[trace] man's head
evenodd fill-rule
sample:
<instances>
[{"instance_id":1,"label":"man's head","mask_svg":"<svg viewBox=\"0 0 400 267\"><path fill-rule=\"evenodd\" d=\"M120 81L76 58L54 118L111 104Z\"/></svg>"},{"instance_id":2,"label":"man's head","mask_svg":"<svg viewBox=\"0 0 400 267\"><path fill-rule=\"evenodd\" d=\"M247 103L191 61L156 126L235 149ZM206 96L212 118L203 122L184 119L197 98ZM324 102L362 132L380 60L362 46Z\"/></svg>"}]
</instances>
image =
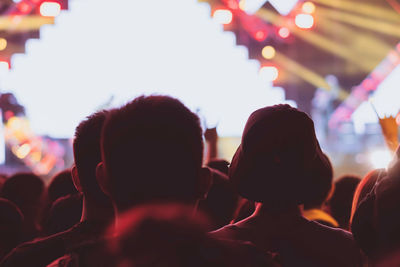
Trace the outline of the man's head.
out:
<instances>
[{"instance_id":1,"label":"man's head","mask_svg":"<svg viewBox=\"0 0 400 267\"><path fill-rule=\"evenodd\" d=\"M104 110L93 114L79 124L76 129L73 144L73 148L75 165L72 170L72 174L75 186L85 195L90 195L91 197L100 198L105 197L98 184L96 178L96 167L101 161L100 141L102 128L108 113L109 112Z\"/></svg>"},{"instance_id":2,"label":"man's head","mask_svg":"<svg viewBox=\"0 0 400 267\"><path fill-rule=\"evenodd\" d=\"M310 183L315 167L327 160L321 150L315 134L313 121L305 113L286 105L278 105L259 109L251 114L246 124L242 137L241 143L233 158L229 171L229 178L240 195L252 201L261 202L275 210L282 210L304 203L310 190Z\"/></svg>"},{"instance_id":3,"label":"man's head","mask_svg":"<svg viewBox=\"0 0 400 267\"><path fill-rule=\"evenodd\" d=\"M24 215L26 220L38 220L40 211L42 207L45 198L46 192L46 188L41 178L36 175L32 173L18 173L13 175L8 179L7 179L2 188L1 197L5 198L11 201L17 205L20 209Z\"/></svg>"},{"instance_id":4,"label":"man's head","mask_svg":"<svg viewBox=\"0 0 400 267\"><path fill-rule=\"evenodd\" d=\"M101 143L103 164L98 167L98 178L104 191L109 194L119 210L124 210L136 204L160 200L192 202L205 195L208 184L209 170L202 168L203 154L203 148L202 131L198 116L193 113L178 100L167 96L141 96L121 108L111 111L104 125Z\"/></svg>"}]
</instances>

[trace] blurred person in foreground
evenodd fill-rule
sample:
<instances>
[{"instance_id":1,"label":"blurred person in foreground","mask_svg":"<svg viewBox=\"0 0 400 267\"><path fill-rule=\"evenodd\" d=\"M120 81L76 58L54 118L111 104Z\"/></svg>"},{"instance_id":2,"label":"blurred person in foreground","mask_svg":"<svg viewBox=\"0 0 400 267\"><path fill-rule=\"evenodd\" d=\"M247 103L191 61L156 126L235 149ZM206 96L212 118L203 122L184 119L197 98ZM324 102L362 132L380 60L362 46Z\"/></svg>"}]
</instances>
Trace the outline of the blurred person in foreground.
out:
<instances>
[{"instance_id":1,"label":"blurred person in foreground","mask_svg":"<svg viewBox=\"0 0 400 267\"><path fill-rule=\"evenodd\" d=\"M341 177L335 182L334 187L334 191L329 201L328 207L331 215L335 218L338 223L340 228L347 230L349 230L350 217L353 198L357 187L361 180L361 178L357 176L353 175L346 175Z\"/></svg>"},{"instance_id":2,"label":"blurred person in foreground","mask_svg":"<svg viewBox=\"0 0 400 267\"><path fill-rule=\"evenodd\" d=\"M20 243L22 239L21 230L22 230L23 220L24 219L21 211L15 204L10 201L6 199L0 198L0 256L0 260L12 249Z\"/></svg>"},{"instance_id":3,"label":"blurred person in foreground","mask_svg":"<svg viewBox=\"0 0 400 267\"><path fill-rule=\"evenodd\" d=\"M46 197L46 188L41 178L32 173L16 173L6 180L3 186L0 196L16 204L21 211L24 217L22 228L22 241L29 241L39 236L41 231L40 221Z\"/></svg>"},{"instance_id":4,"label":"blurred person in foreground","mask_svg":"<svg viewBox=\"0 0 400 267\"><path fill-rule=\"evenodd\" d=\"M225 266L229 267L238 266L249 266L250 262L244 257L239 256L246 247L251 254L253 247L249 245L241 244L234 242L222 242L207 235L208 223L207 218L199 213L193 216L192 207L180 204L162 204L151 204L140 206L129 211L120 216L118 225L116 229L112 228L111 231L116 237L107 244L106 254L108 252L109 266L122 266L126 267L141 266L177 266L175 267L198 266L216 267ZM260 261L260 266L280 266L270 258L266 261L264 257Z\"/></svg>"},{"instance_id":5,"label":"blurred person in foreground","mask_svg":"<svg viewBox=\"0 0 400 267\"><path fill-rule=\"evenodd\" d=\"M83 195L83 209L79 223L66 231L44 238L35 240L21 245L14 249L0 264L0 266L12 267L31 266L45 266L66 254L73 254L81 247L102 237L103 230L114 220L114 214L111 202L105 194L101 191L96 179L96 168L101 160L100 145L101 130L108 111L102 111L89 116L86 120L82 121L76 129L75 136L73 143L75 165L72 169L72 174L75 186Z\"/></svg>"},{"instance_id":6,"label":"blurred person in foreground","mask_svg":"<svg viewBox=\"0 0 400 267\"><path fill-rule=\"evenodd\" d=\"M286 105L278 105L270 107L262 108L252 113L247 122L242 137L241 143L232 160L229 172L229 178L241 196L257 203L256 211L249 217L235 224L226 226L212 233L216 238L232 238L239 240L251 241L261 249L279 254L283 266L361 266L361 259L359 251L350 233L340 229L331 228L306 219L302 216L299 206L307 202L309 193L314 188L311 184L315 166L326 160L316 139L313 122L305 113Z\"/></svg>"},{"instance_id":7,"label":"blurred person in foreground","mask_svg":"<svg viewBox=\"0 0 400 267\"><path fill-rule=\"evenodd\" d=\"M332 227L337 227L340 225L338 223L329 213L325 212L326 204L330 197L332 193L333 183L333 169L329 159L325 154L321 155L326 159L320 162L320 164L315 164L315 167L312 172L313 173L310 178L310 188L308 196L308 200L304 203L304 207L303 216L307 219L313 221Z\"/></svg>"},{"instance_id":8,"label":"blurred person in foreground","mask_svg":"<svg viewBox=\"0 0 400 267\"><path fill-rule=\"evenodd\" d=\"M355 239L358 243L362 250L368 258L368 263L374 266L400 266L400 162L399 158L400 154L400 148L398 148L391 164L387 170L383 169L377 170L367 175L360 184L356 191L355 198L353 202L355 209L352 219L351 228ZM369 178L365 183L366 178Z\"/></svg>"},{"instance_id":9,"label":"blurred person in foreground","mask_svg":"<svg viewBox=\"0 0 400 267\"><path fill-rule=\"evenodd\" d=\"M167 96L141 96L126 105L110 112L103 129L101 142L102 154L102 162L97 169L97 177L102 188L112 199L117 217L116 222L117 229L122 223L120 215L136 206L155 202L184 204L190 207L185 216L190 216L195 213L199 200L205 198L211 184L211 173L207 167L202 167L203 159L203 150L202 129L200 125L199 118L178 100ZM258 253L254 247L254 253L250 253L247 245L237 256L247 260L247 266L264 266L264 259L268 254ZM160 256L156 246L150 252L153 258ZM136 246L145 249L148 244L142 243ZM95 260L97 264L102 264L95 256L88 261ZM178 234L177 238L189 238ZM199 259L193 258L193 263ZM240 246L238 242L236 246Z\"/></svg>"}]
</instances>

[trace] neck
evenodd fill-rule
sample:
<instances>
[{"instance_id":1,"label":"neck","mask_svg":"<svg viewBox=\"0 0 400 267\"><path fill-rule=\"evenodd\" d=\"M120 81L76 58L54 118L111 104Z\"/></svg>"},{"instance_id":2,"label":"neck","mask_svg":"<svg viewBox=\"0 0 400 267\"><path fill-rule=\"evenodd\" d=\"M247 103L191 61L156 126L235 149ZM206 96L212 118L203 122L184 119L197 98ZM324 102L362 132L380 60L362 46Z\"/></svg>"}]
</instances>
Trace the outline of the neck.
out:
<instances>
[{"instance_id":1,"label":"neck","mask_svg":"<svg viewBox=\"0 0 400 267\"><path fill-rule=\"evenodd\" d=\"M104 224L104 226L108 226L114 219L114 212L113 207L111 202L107 200L100 202L94 200L89 197L84 195L83 198L83 208L82 213L81 222L87 221L92 222L94 222L98 224Z\"/></svg>"},{"instance_id":2,"label":"neck","mask_svg":"<svg viewBox=\"0 0 400 267\"><path fill-rule=\"evenodd\" d=\"M260 203L258 203L257 202L255 211L251 216L244 220L245 221L255 223L259 222L262 224L266 222L279 222L277 223L283 222L290 221L293 219L302 217L301 216L301 212L300 207L295 205L291 207L287 208L283 210L274 210L270 208L264 204Z\"/></svg>"}]
</instances>

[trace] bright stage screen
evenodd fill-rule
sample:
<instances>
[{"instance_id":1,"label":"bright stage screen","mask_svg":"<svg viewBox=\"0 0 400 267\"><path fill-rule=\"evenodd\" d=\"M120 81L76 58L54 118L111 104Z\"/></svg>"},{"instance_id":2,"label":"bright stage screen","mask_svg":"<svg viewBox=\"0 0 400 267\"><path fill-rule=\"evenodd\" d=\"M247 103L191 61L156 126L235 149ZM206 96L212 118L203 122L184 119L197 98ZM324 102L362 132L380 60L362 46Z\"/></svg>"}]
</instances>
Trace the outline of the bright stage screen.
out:
<instances>
[{"instance_id":1,"label":"bright stage screen","mask_svg":"<svg viewBox=\"0 0 400 267\"><path fill-rule=\"evenodd\" d=\"M358 132L363 133L365 124L370 123L378 123L378 118L372 106L373 104L376 111L381 118L387 116L396 116L400 110L400 90L399 86L400 82L400 65L395 68L385 80L379 85L376 91L371 98L371 102L364 102L354 113L352 117L357 131Z\"/></svg>"},{"instance_id":2,"label":"bright stage screen","mask_svg":"<svg viewBox=\"0 0 400 267\"><path fill-rule=\"evenodd\" d=\"M282 89L274 88L259 77L259 63L248 59L247 48L236 46L234 34L223 31L222 27L210 18L210 9L208 5L194 0L175 0L171 1L159 0L134 1L122 0L70 0L70 10L63 12L56 20L55 25L41 27L41 39L28 41L26 54L14 56L12 63L13 68L1 81L2 91L12 91L25 107L34 132L41 135L45 134L55 137L72 137L76 125L86 116L100 108L123 104L138 95L156 93L172 95L179 98L194 111L197 110L210 126L218 125L219 134L226 136L239 136L249 114L258 107L283 102L285 97Z\"/></svg>"}]
</instances>

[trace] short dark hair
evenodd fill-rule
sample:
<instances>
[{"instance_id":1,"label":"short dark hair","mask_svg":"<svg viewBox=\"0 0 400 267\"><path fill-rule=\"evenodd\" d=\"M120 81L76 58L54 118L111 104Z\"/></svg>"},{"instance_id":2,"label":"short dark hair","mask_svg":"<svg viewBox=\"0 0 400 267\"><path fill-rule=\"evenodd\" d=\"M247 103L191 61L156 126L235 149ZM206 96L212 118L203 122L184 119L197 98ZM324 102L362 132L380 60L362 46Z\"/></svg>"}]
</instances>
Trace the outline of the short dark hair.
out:
<instances>
[{"instance_id":1,"label":"short dark hair","mask_svg":"<svg viewBox=\"0 0 400 267\"><path fill-rule=\"evenodd\" d=\"M105 123L102 134L102 156L107 174L109 192L117 207L125 209L136 203L160 199L183 200L193 199L196 190L197 180L203 161L203 148L202 131L198 116L192 112L178 100L167 96L141 96L122 107L111 111Z\"/></svg>"},{"instance_id":2,"label":"short dark hair","mask_svg":"<svg viewBox=\"0 0 400 267\"><path fill-rule=\"evenodd\" d=\"M32 208L39 208L42 204L44 194L46 189L44 183L41 178L36 175L32 173L16 173L6 180L2 188L1 197L5 198L13 202L20 208L23 213L32 211Z\"/></svg>"},{"instance_id":3,"label":"short dark hair","mask_svg":"<svg viewBox=\"0 0 400 267\"><path fill-rule=\"evenodd\" d=\"M103 110L93 114L88 117L78 125L75 131L75 137L73 141L73 148L75 165L78 173L80 184L84 194L99 195L101 191L96 179L96 167L101 161L101 152L100 147L101 133L104 122L109 111Z\"/></svg>"}]
</instances>

